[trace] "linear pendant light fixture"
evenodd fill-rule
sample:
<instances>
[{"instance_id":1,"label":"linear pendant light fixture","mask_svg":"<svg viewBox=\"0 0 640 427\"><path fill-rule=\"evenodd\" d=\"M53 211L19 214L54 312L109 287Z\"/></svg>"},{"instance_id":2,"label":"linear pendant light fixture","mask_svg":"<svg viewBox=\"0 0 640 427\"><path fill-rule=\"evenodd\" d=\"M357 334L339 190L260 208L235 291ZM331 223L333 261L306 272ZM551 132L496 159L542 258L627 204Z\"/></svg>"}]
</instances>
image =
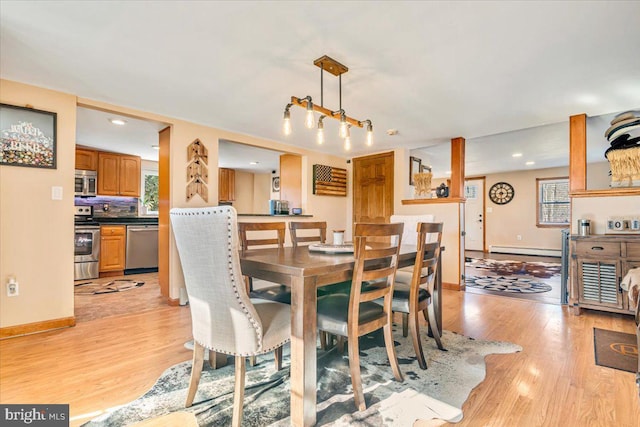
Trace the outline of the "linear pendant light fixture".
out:
<instances>
[{"instance_id":1,"label":"linear pendant light fixture","mask_svg":"<svg viewBox=\"0 0 640 427\"><path fill-rule=\"evenodd\" d=\"M329 117L340 121L339 136L344 140L345 150L349 151L351 147L350 130L351 126L362 128L367 124L366 145L371 146L373 142L373 128L371 120L367 120L361 121L348 116L342 106L341 76L348 71L348 68L328 56L324 55L314 61L314 65L318 66L321 70L320 78L321 86L321 100L320 105L314 104L311 96L306 96L305 98L291 97L291 103L287 104L284 113L283 130L286 136L291 134L290 109L293 105L305 108L306 112L305 121L305 127L309 129L313 128L315 123L314 115L314 111L319 112L321 115L318 120L317 127L317 144L323 144L325 139L323 119ZM323 76L325 70L339 78L339 109L335 111L328 109L323 106Z\"/></svg>"}]
</instances>

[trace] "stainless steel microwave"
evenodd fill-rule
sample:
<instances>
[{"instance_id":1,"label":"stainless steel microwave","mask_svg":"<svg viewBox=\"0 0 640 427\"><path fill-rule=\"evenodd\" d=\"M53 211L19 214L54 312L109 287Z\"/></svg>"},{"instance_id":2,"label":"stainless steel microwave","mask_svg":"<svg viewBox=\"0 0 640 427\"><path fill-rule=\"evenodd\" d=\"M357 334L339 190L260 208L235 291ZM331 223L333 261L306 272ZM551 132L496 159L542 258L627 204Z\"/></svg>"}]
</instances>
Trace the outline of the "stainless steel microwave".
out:
<instances>
[{"instance_id":1,"label":"stainless steel microwave","mask_svg":"<svg viewBox=\"0 0 640 427\"><path fill-rule=\"evenodd\" d=\"M91 197L97 195L97 172L88 170L75 170L75 196L86 197Z\"/></svg>"}]
</instances>

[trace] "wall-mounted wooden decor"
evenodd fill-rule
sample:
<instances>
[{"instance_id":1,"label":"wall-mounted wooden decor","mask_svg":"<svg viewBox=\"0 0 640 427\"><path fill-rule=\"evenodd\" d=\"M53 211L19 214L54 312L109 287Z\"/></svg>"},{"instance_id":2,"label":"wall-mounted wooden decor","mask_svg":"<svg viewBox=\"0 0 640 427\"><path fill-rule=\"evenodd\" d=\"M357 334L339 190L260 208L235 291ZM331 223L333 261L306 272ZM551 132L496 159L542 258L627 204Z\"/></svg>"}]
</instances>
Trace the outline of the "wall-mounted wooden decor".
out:
<instances>
[{"instance_id":1,"label":"wall-mounted wooden decor","mask_svg":"<svg viewBox=\"0 0 640 427\"><path fill-rule=\"evenodd\" d=\"M347 193L347 170L324 165L313 165L313 194L321 195L342 196L346 197Z\"/></svg>"},{"instance_id":2,"label":"wall-mounted wooden decor","mask_svg":"<svg viewBox=\"0 0 640 427\"><path fill-rule=\"evenodd\" d=\"M208 159L208 151L202 142L198 138L187 147L188 162L189 161L187 168L187 202L197 193L206 202L208 202L208 190L207 186L208 180L208 171L207 167Z\"/></svg>"}]
</instances>

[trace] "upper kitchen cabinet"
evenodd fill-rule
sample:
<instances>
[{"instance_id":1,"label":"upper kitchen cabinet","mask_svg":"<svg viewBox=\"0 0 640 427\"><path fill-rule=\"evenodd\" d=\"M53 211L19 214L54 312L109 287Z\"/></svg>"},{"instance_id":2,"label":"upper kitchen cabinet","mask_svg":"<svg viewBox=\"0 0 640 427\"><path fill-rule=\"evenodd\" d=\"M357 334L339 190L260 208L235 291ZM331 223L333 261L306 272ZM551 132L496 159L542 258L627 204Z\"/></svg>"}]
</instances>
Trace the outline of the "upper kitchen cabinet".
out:
<instances>
[{"instance_id":1,"label":"upper kitchen cabinet","mask_svg":"<svg viewBox=\"0 0 640 427\"><path fill-rule=\"evenodd\" d=\"M223 168L219 168L219 183L218 200L222 202L235 201L235 170L231 169Z\"/></svg>"},{"instance_id":2,"label":"upper kitchen cabinet","mask_svg":"<svg viewBox=\"0 0 640 427\"><path fill-rule=\"evenodd\" d=\"M83 148L76 148L75 157L75 169L80 170L89 170L96 171L98 167L98 154L96 150L92 150Z\"/></svg>"},{"instance_id":3,"label":"upper kitchen cabinet","mask_svg":"<svg viewBox=\"0 0 640 427\"><path fill-rule=\"evenodd\" d=\"M131 197L140 197L140 188L141 164L140 157L113 153L98 152L98 195L105 195Z\"/></svg>"}]
</instances>

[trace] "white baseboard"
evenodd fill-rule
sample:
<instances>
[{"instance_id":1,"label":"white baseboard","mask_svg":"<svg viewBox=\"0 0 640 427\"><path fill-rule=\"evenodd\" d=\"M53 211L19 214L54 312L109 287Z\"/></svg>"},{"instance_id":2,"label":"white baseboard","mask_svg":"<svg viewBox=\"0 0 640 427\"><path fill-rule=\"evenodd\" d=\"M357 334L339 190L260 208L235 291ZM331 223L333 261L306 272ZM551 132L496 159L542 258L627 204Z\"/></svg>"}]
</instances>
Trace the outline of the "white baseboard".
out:
<instances>
[{"instance_id":1,"label":"white baseboard","mask_svg":"<svg viewBox=\"0 0 640 427\"><path fill-rule=\"evenodd\" d=\"M494 253L520 254L525 255L551 256L552 257L561 257L562 253L561 249L546 249L525 247L511 246L506 246L490 245L489 252Z\"/></svg>"}]
</instances>

